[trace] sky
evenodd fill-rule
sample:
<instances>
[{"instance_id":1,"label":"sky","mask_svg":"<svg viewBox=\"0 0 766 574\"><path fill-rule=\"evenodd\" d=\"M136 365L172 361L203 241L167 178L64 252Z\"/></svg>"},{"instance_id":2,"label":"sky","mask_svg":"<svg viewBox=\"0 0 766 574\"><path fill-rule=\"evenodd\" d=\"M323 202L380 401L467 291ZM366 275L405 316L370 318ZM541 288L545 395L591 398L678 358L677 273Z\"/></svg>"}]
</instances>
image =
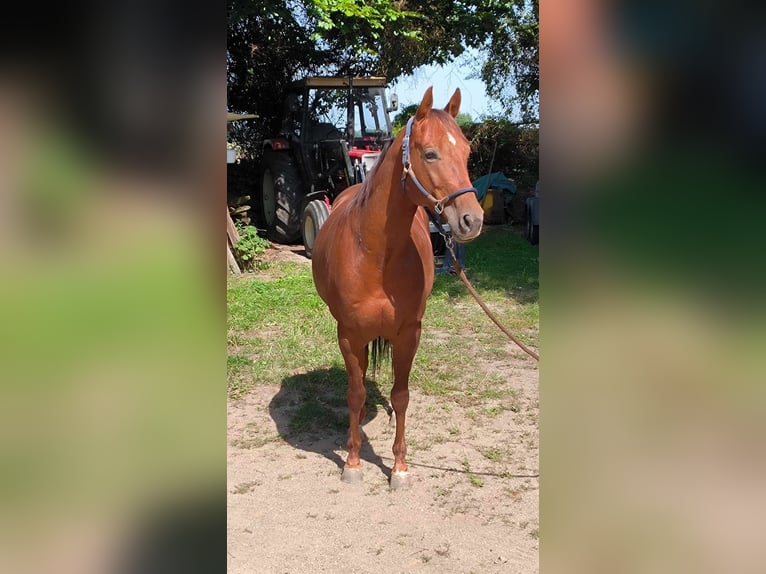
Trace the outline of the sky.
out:
<instances>
[{"instance_id":1,"label":"sky","mask_svg":"<svg viewBox=\"0 0 766 574\"><path fill-rule=\"evenodd\" d=\"M476 79L466 79L474 70L465 65L451 63L443 66L430 65L418 68L412 75L401 77L390 83L389 93L396 93L399 98L400 109L408 105L420 103L424 93L429 86L433 86L434 107L444 107L456 88L460 88L462 99L460 112L469 113L474 120L486 115L501 113L501 107L486 96L483 81Z\"/></svg>"}]
</instances>

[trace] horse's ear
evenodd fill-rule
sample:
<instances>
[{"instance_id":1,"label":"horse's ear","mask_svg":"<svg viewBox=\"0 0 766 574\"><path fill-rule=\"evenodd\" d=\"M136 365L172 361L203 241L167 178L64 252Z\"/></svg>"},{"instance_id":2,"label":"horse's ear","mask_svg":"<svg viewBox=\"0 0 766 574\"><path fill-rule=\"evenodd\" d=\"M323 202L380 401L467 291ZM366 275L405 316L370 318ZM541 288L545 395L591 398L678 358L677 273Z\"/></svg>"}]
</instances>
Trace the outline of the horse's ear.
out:
<instances>
[{"instance_id":1,"label":"horse's ear","mask_svg":"<svg viewBox=\"0 0 766 574\"><path fill-rule=\"evenodd\" d=\"M415 114L415 120L419 121L423 120L432 109L433 101L433 88L432 86L427 89L419 106Z\"/></svg>"},{"instance_id":2,"label":"horse's ear","mask_svg":"<svg viewBox=\"0 0 766 574\"><path fill-rule=\"evenodd\" d=\"M446 113L447 111L454 119L458 114L461 102L461 93L459 88L456 89L453 95L445 108Z\"/></svg>"}]
</instances>

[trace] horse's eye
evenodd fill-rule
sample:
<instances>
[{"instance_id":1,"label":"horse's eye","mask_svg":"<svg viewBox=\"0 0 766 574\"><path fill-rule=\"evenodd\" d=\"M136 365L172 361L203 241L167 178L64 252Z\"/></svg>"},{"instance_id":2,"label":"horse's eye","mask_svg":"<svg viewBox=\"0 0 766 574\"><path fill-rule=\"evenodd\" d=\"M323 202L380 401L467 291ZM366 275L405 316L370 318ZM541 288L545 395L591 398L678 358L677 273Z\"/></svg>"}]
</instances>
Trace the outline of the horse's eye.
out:
<instances>
[{"instance_id":1,"label":"horse's eye","mask_svg":"<svg viewBox=\"0 0 766 574\"><path fill-rule=\"evenodd\" d=\"M424 159L427 161L433 161L439 159L439 154L437 150L433 149L429 149L424 152Z\"/></svg>"}]
</instances>

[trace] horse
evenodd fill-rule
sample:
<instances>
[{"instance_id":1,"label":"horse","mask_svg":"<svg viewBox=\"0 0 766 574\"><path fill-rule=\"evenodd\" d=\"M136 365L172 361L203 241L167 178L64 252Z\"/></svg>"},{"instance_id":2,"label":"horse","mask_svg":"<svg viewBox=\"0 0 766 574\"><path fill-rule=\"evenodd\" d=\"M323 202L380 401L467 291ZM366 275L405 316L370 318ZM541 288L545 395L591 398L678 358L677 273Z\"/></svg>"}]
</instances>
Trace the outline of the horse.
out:
<instances>
[{"instance_id":1,"label":"horse","mask_svg":"<svg viewBox=\"0 0 766 574\"><path fill-rule=\"evenodd\" d=\"M409 377L421 336L421 324L434 279L434 261L426 210L430 210L434 224L448 223L455 241L466 243L480 235L483 222L483 211L469 177L467 168L470 146L455 120L462 101L458 87L444 109L433 109L433 87L429 87L406 127L384 150L364 182L347 188L336 198L329 216L316 237L312 260L312 272L316 290L337 322L337 337L348 377L347 397L349 420L346 461L340 479L345 482L362 481L360 454L361 442L360 427L365 416L365 382L371 342L373 367L379 357L375 351L389 351L392 362L394 381L390 397L395 417L394 462L389 485L394 490L410 483L406 461L405 418L409 402Z\"/></svg>"}]
</instances>

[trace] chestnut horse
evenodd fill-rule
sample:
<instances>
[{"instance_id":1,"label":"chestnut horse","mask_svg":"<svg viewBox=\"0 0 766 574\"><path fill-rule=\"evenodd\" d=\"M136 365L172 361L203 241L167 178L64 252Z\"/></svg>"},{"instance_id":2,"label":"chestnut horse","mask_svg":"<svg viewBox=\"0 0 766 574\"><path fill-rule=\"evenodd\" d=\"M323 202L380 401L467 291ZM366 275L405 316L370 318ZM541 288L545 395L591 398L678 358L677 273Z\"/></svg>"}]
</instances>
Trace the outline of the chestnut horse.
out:
<instances>
[{"instance_id":1,"label":"chestnut horse","mask_svg":"<svg viewBox=\"0 0 766 574\"><path fill-rule=\"evenodd\" d=\"M455 240L466 243L481 234L483 212L470 181L467 168L470 147L455 120L461 101L460 90L456 90L444 110L432 110L433 97L431 86L407 126L384 152L364 182L347 189L334 202L332 211L317 236L312 257L312 269L316 288L337 322L338 343L345 362L348 379L349 434L347 444L348 453L342 476L343 482L361 481L360 450L361 444L360 427L365 415L365 377L368 365L368 344L373 341L373 363L378 342L391 346L394 380L390 399L395 415L394 462L390 485L396 489L408 483L405 436L405 416L409 400L409 376L421 335L421 322L433 284L434 262L426 211L448 223Z\"/></svg>"}]
</instances>

